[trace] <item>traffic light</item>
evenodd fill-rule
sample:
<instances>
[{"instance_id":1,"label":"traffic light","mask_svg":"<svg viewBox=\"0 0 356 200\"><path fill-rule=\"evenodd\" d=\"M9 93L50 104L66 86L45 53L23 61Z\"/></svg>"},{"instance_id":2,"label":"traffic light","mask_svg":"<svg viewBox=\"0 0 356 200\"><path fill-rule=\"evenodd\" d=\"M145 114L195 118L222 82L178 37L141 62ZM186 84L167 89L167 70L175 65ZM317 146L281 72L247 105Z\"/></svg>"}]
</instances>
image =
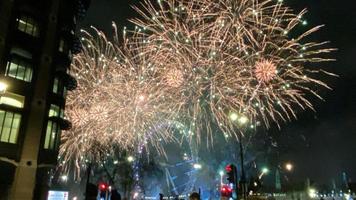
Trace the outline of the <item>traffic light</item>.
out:
<instances>
[{"instance_id":1,"label":"traffic light","mask_svg":"<svg viewBox=\"0 0 356 200\"><path fill-rule=\"evenodd\" d=\"M100 191L104 191L104 192L108 190L108 185L104 183L100 183L99 185L99 189Z\"/></svg>"},{"instance_id":2,"label":"traffic light","mask_svg":"<svg viewBox=\"0 0 356 200\"><path fill-rule=\"evenodd\" d=\"M227 179L229 183L236 184L237 173L237 169L235 165L231 164L230 164L225 167L225 168L227 176Z\"/></svg>"},{"instance_id":3,"label":"traffic light","mask_svg":"<svg viewBox=\"0 0 356 200\"><path fill-rule=\"evenodd\" d=\"M101 199L107 199L109 192L109 185L105 183L99 183L98 187L99 191L99 195Z\"/></svg>"},{"instance_id":4,"label":"traffic light","mask_svg":"<svg viewBox=\"0 0 356 200\"><path fill-rule=\"evenodd\" d=\"M221 190L221 196L224 197L232 197L232 195L233 189L228 185L222 185Z\"/></svg>"}]
</instances>

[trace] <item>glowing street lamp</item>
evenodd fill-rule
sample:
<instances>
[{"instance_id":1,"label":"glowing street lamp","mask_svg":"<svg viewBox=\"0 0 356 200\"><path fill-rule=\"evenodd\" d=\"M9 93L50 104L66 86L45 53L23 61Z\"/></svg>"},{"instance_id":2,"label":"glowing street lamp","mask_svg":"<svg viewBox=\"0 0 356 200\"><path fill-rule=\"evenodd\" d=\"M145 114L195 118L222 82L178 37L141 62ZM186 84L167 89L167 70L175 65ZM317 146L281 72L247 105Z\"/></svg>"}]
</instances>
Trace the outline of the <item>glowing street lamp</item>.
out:
<instances>
[{"instance_id":1,"label":"glowing street lamp","mask_svg":"<svg viewBox=\"0 0 356 200\"><path fill-rule=\"evenodd\" d=\"M292 171L294 167L293 164L289 163L286 163L285 165L285 169L288 171Z\"/></svg>"},{"instance_id":2,"label":"glowing street lamp","mask_svg":"<svg viewBox=\"0 0 356 200\"><path fill-rule=\"evenodd\" d=\"M267 167L263 167L261 171L261 175L260 173L259 178L260 180L264 175L269 173L269 169Z\"/></svg>"},{"instance_id":3,"label":"glowing street lamp","mask_svg":"<svg viewBox=\"0 0 356 200\"><path fill-rule=\"evenodd\" d=\"M220 176L223 176L224 175L224 171L222 170L220 170L219 173Z\"/></svg>"},{"instance_id":4,"label":"glowing street lamp","mask_svg":"<svg viewBox=\"0 0 356 200\"><path fill-rule=\"evenodd\" d=\"M262 169L262 173L267 174L269 171L270 170L266 167L265 167L263 168Z\"/></svg>"},{"instance_id":5,"label":"glowing street lamp","mask_svg":"<svg viewBox=\"0 0 356 200\"><path fill-rule=\"evenodd\" d=\"M222 170L219 171L220 179L220 186L224 185L223 184L223 181L224 171Z\"/></svg>"},{"instance_id":6,"label":"glowing street lamp","mask_svg":"<svg viewBox=\"0 0 356 200\"><path fill-rule=\"evenodd\" d=\"M238 135L239 143L240 156L241 168L241 179L240 179L242 195L243 195L243 199L245 199L246 200L247 196L247 189L245 172L244 167L244 158L242 140L242 134L241 131ZM237 113L233 112L232 111L229 115L229 117L232 122L236 122L237 120L238 125L241 127L245 126L248 122L249 120L246 116L242 115L238 115Z\"/></svg>"}]
</instances>

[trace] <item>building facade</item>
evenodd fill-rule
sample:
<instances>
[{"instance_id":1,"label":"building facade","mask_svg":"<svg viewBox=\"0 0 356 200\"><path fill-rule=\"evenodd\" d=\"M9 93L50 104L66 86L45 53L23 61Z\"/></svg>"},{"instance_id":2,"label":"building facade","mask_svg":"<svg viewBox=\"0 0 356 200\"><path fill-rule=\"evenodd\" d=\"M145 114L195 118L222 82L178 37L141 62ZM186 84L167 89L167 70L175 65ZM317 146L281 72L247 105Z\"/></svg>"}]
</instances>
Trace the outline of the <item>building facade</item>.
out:
<instances>
[{"instance_id":1,"label":"building facade","mask_svg":"<svg viewBox=\"0 0 356 200\"><path fill-rule=\"evenodd\" d=\"M51 178L56 167L61 131L71 128L71 124L64 115L66 92L76 88L76 80L68 74L73 55L81 52L80 41L75 34L77 21L83 18L91 0L0 0L0 83L7 86L6 91L0 94L0 200L5 199L17 200L30 199L45 199L46 192L51 186Z\"/></svg>"}]
</instances>

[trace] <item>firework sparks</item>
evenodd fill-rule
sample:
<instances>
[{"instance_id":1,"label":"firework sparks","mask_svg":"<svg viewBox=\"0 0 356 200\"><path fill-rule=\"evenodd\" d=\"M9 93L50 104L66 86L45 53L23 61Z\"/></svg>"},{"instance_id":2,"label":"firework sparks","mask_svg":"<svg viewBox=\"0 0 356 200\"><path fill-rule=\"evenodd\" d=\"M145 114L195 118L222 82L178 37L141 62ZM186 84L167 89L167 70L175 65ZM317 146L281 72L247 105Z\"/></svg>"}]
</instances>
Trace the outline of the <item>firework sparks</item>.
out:
<instances>
[{"instance_id":1,"label":"firework sparks","mask_svg":"<svg viewBox=\"0 0 356 200\"><path fill-rule=\"evenodd\" d=\"M293 39L287 35L303 22L302 18L306 11L296 14L289 8L280 3L267 0L190 0L175 0L159 1L157 7L146 0L142 9L134 8L143 18L131 20L137 25L136 30L131 32L125 29L123 34L132 33L129 38L124 37L124 44L120 47L116 34L114 43L109 42L102 32L96 31L97 37L86 34L83 43L85 47L83 53L75 58L72 72L77 77L79 89L68 95L68 116L74 123L73 130L64 134L61 154L67 161L73 154L67 152L76 152L76 160L86 159L85 152L107 152L114 144L123 148L133 148L144 141L158 147L160 141L171 137L169 131L156 130L157 124L163 124L169 121L178 121L187 125L189 139L196 138L199 142L204 136L209 142L213 140L212 127L219 127L225 136L236 136L235 128L239 125L230 119L231 113L236 113L237 122L244 124L263 121L267 128L271 122L287 121L296 116L295 107L314 109L307 97L311 94L321 98L313 89L313 84L329 88L325 83L316 78L321 73L331 74L313 67L314 62L331 61L323 55L333 50L325 47L325 42L303 42L306 37L321 28L316 27L306 31Z\"/></svg>"},{"instance_id":2,"label":"firework sparks","mask_svg":"<svg viewBox=\"0 0 356 200\"><path fill-rule=\"evenodd\" d=\"M262 60L264 61L260 61L255 64L255 68L254 72L256 77L259 81L267 83L277 76L277 69L275 65L275 64L268 60Z\"/></svg>"},{"instance_id":3,"label":"firework sparks","mask_svg":"<svg viewBox=\"0 0 356 200\"><path fill-rule=\"evenodd\" d=\"M71 71L78 81L78 89L68 94L66 115L73 123L73 129L62 134L62 143L60 151L60 157L67 171L73 163L79 173L80 168L85 167L88 162L102 159L117 149L134 150L137 144L159 146L159 141L169 140L169 136L166 132L168 128L156 128L163 120L172 118L170 99L165 93L164 83L158 82L151 68L147 68L149 59L145 56L155 56L146 54L140 54L139 48L134 48L134 44L127 40L123 47L118 48L118 41L110 42L101 31L94 29L96 34L92 35L84 31L83 43L84 47L83 53L75 57Z\"/></svg>"},{"instance_id":4,"label":"firework sparks","mask_svg":"<svg viewBox=\"0 0 356 200\"><path fill-rule=\"evenodd\" d=\"M211 124L218 125L224 133L231 136L237 134L233 131L235 126L229 118L229 113L235 113L248 118L250 122L263 121L268 128L271 122L287 121L296 116L296 107L314 109L306 96L310 94L322 98L312 89L314 84L329 88L325 83L317 79L320 73L331 74L313 67L312 63L328 61L323 55L334 50L325 46L326 42L315 42L303 43L304 39L311 34L319 30L320 26L308 30L293 39L287 35L299 25L303 25L303 17L305 10L298 14L294 14L293 10L279 2L274 2L270 0L202 0L185 1L181 0L159 1L158 7L145 0L142 8L134 7L143 18L131 20L138 26L143 27L149 32L138 35L151 42L145 45L148 51L153 49L159 51L161 58L154 61L158 65L164 63L172 68L183 67L185 73L184 84L175 84L179 87L169 91L180 102L185 102L175 110L184 119L189 119L193 132L197 133L198 141L204 132L208 138L212 138Z\"/></svg>"}]
</instances>

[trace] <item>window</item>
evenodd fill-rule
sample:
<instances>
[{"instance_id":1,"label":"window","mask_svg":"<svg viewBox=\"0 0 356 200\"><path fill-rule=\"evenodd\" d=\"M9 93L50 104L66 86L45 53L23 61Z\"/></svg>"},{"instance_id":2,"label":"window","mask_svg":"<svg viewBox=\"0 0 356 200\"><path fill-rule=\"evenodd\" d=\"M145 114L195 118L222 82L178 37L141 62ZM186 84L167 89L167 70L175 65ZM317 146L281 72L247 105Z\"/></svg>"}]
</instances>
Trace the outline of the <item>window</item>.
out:
<instances>
[{"instance_id":1,"label":"window","mask_svg":"<svg viewBox=\"0 0 356 200\"><path fill-rule=\"evenodd\" d=\"M44 144L44 149L55 150L58 148L60 139L60 128L58 124L57 123L50 120L49 120L47 124L46 134Z\"/></svg>"},{"instance_id":2,"label":"window","mask_svg":"<svg viewBox=\"0 0 356 200\"><path fill-rule=\"evenodd\" d=\"M7 105L18 108L22 108L24 107L25 97L21 95L14 94L12 93L7 92L1 96L0 97L0 105L2 104Z\"/></svg>"},{"instance_id":3,"label":"window","mask_svg":"<svg viewBox=\"0 0 356 200\"><path fill-rule=\"evenodd\" d=\"M21 119L21 115L16 113L11 112L2 110L0 110L0 142L2 142L16 144L19 132Z\"/></svg>"},{"instance_id":4,"label":"window","mask_svg":"<svg viewBox=\"0 0 356 200\"><path fill-rule=\"evenodd\" d=\"M22 16L16 20L18 24L18 30L19 30L30 35L37 37L39 36L39 32L38 25L33 18L24 15Z\"/></svg>"},{"instance_id":5,"label":"window","mask_svg":"<svg viewBox=\"0 0 356 200\"><path fill-rule=\"evenodd\" d=\"M32 73L33 73L31 64L25 59L22 58L16 55L12 55L10 61L8 61L6 71L6 76L12 77L14 78L28 82L31 82L32 78Z\"/></svg>"},{"instance_id":6,"label":"window","mask_svg":"<svg viewBox=\"0 0 356 200\"><path fill-rule=\"evenodd\" d=\"M58 94L59 92L59 79L56 77L54 80L53 87L52 91L54 92L52 93Z\"/></svg>"},{"instance_id":7,"label":"window","mask_svg":"<svg viewBox=\"0 0 356 200\"><path fill-rule=\"evenodd\" d=\"M63 89L63 97L66 97L67 95L67 88L65 86Z\"/></svg>"},{"instance_id":8,"label":"window","mask_svg":"<svg viewBox=\"0 0 356 200\"><path fill-rule=\"evenodd\" d=\"M63 95L61 96L66 97L67 91L66 87L63 84L59 79L60 78L56 77L54 79L52 91L54 94Z\"/></svg>"},{"instance_id":9,"label":"window","mask_svg":"<svg viewBox=\"0 0 356 200\"><path fill-rule=\"evenodd\" d=\"M52 104L51 104L49 112L49 117L57 117L64 118L64 110L59 107L59 106Z\"/></svg>"}]
</instances>

